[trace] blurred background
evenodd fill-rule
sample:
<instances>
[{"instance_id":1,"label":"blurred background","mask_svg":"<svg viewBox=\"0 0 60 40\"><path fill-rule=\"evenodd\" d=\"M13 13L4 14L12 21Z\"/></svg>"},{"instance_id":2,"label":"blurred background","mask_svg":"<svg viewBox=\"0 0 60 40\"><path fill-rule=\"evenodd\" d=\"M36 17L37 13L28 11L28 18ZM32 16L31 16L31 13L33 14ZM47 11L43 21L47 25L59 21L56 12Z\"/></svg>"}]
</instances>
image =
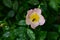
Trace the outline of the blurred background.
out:
<instances>
[{"instance_id":1,"label":"blurred background","mask_svg":"<svg viewBox=\"0 0 60 40\"><path fill-rule=\"evenodd\" d=\"M0 40L60 40L60 0L0 0ZM32 29L30 26L26 25L25 21L26 15L28 10L36 8L38 8L38 7L42 10L42 14L45 18L46 21L44 25L43 26L39 26L35 29Z\"/></svg>"}]
</instances>

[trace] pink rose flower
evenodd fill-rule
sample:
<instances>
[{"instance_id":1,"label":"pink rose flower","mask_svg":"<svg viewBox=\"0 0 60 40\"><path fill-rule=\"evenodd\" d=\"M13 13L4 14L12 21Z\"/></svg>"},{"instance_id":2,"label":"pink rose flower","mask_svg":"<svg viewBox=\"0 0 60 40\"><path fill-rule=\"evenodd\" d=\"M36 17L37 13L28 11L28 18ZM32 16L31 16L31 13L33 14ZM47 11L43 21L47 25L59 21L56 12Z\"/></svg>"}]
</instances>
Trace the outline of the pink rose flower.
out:
<instances>
[{"instance_id":1,"label":"pink rose flower","mask_svg":"<svg viewBox=\"0 0 60 40\"><path fill-rule=\"evenodd\" d=\"M31 28L35 29L38 25L43 25L45 22L45 20L41 13L41 9L37 8L33 9L27 11L26 19L26 23L27 25L31 25Z\"/></svg>"}]
</instances>

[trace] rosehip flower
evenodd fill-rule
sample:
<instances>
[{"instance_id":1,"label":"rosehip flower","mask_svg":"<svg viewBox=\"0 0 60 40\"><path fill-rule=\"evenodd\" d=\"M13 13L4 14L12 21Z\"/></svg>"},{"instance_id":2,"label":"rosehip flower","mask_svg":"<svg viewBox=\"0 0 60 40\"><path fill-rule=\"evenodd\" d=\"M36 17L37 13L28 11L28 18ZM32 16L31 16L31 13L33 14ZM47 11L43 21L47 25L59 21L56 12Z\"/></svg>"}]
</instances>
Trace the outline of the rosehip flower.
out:
<instances>
[{"instance_id":1,"label":"rosehip flower","mask_svg":"<svg viewBox=\"0 0 60 40\"><path fill-rule=\"evenodd\" d=\"M35 29L38 25L43 25L45 22L45 20L41 13L41 9L37 8L33 9L27 11L26 19L26 23L27 25L31 25L31 28Z\"/></svg>"}]
</instances>

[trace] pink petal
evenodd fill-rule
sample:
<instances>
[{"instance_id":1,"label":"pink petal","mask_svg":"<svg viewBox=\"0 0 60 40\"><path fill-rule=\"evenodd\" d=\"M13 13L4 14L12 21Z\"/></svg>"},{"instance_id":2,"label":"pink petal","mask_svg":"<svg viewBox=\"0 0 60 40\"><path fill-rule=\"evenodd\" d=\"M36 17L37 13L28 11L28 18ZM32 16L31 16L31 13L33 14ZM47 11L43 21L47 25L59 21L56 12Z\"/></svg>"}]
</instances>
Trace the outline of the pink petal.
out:
<instances>
[{"instance_id":1,"label":"pink petal","mask_svg":"<svg viewBox=\"0 0 60 40\"><path fill-rule=\"evenodd\" d=\"M45 20L43 16L41 14L40 16L40 20L39 21L40 25L43 25L45 22Z\"/></svg>"},{"instance_id":2,"label":"pink petal","mask_svg":"<svg viewBox=\"0 0 60 40\"><path fill-rule=\"evenodd\" d=\"M38 12L36 13L41 14L41 9L37 8L36 9L35 7L34 12Z\"/></svg>"},{"instance_id":3,"label":"pink petal","mask_svg":"<svg viewBox=\"0 0 60 40\"><path fill-rule=\"evenodd\" d=\"M27 13L26 20L26 24L29 25L31 24L31 20L30 22L29 17Z\"/></svg>"},{"instance_id":4,"label":"pink petal","mask_svg":"<svg viewBox=\"0 0 60 40\"><path fill-rule=\"evenodd\" d=\"M30 14L34 11L32 9L27 11L27 16L32 15Z\"/></svg>"},{"instance_id":5,"label":"pink petal","mask_svg":"<svg viewBox=\"0 0 60 40\"><path fill-rule=\"evenodd\" d=\"M30 19L26 19L26 24L29 25L32 23L28 20Z\"/></svg>"},{"instance_id":6,"label":"pink petal","mask_svg":"<svg viewBox=\"0 0 60 40\"><path fill-rule=\"evenodd\" d=\"M32 9L28 11L27 10L26 20L26 24L28 25L32 24L31 23L29 19L29 15L30 16L33 10Z\"/></svg>"},{"instance_id":7,"label":"pink petal","mask_svg":"<svg viewBox=\"0 0 60 40\"><path fill-rule=\"evenodd\" d=\"M31 24L31 28L34 29L39 25L39 22L34 24L32 22Z\"/></svg>"}]
</instances>

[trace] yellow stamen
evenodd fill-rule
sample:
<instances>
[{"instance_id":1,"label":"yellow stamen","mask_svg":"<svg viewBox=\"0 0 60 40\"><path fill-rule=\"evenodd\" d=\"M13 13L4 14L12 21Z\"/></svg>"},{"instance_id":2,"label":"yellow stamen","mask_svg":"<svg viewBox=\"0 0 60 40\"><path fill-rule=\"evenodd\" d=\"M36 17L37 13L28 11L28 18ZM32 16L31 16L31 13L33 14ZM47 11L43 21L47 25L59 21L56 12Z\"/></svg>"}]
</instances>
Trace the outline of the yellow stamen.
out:
<instances>
[{"instance_id":1,"label":"yellow stamen","mask_svg":"<svg viewBox=\"0 0 60 40\"><path fill-rule=\"evenodd\" d=\"M36 12L32 13L30 16L30 20L34 23L38 22L40 17L39 16Z\"/></svg>"}]
</instances>

